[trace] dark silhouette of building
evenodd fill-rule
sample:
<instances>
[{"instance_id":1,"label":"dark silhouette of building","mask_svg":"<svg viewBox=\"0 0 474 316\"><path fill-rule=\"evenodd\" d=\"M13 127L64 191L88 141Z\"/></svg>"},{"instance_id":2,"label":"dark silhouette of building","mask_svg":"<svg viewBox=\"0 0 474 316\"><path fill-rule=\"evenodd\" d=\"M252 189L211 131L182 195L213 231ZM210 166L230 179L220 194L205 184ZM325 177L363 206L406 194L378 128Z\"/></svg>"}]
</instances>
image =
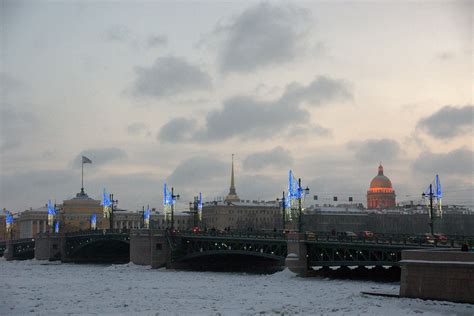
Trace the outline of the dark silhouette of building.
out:
<instances>
[{"instance_id":1,"label":"dark silhouette of building","mask_svg":"<svg viewBox=\"0 0 474 316\"><path fill-rule=\"evenodd\" d=\"M396 197L395 192L392 187L392 184L389 178L384 175L383 171L383 167L380 163L378 170L378 175L372 179L369 190L367 192L367 209L373 209L392 208L396 206L395 197Z\"/></svg>"}]
</instances>

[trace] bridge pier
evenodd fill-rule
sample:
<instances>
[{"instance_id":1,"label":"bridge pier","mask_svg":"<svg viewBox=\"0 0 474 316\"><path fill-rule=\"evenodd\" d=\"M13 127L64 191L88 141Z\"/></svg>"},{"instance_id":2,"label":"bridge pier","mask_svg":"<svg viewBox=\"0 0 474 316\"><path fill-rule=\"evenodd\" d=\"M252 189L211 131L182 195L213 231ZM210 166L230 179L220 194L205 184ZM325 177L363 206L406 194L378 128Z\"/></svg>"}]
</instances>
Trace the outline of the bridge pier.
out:
<instances>
[{"instance_id":1,"label":"bridge pier","mask_svg":"<svg viewBox=\"0 0 474 316\"><path fill-rule=\"evenodd\" d=\"M35 258L38 260L50 260L48 261L61 260L65 253L65 238L63 235L46 233L44 234L38 234L35 240Z\"/></svg>"},{"instance_id":2,"label":"bridge pier","mask_svg":"<svg viewBox=\"0 0 474 316\"><path fill-rule=\"evenodd\" d=\"M165 231L139 230L133 230L130 235L130 261L135 264L140 265L150 265L153 269L163 267L171 267L171 250L166 236Z\"/></svg>"},{"instance_id":3,"label":"bridge pier","mask_svg":"<svg viewBox=\"0 0 474 316\"><path fill-rule=\"evenodd\" d=\"M14 260L14 256L13 245L11 240L6 240L6 246L5 250L4 255L5 260L9 261Z\"/></svg>"},{"instance_id":4,"label":"bridge pier","mask_svg":"<svg viewBox=\"0 0 474 316\"><path fill-rule=\"evenodd\" d=\"M287 236L287 256L285 262L286 267L291 271L301 276L308 276L309 272L308 266L307 251L307 246L305 240L305 233L290 232Z\"/></svg>"},{"instance_id":5,"label":"bridge pier","mask_svg":"<svg viewBox=\"0 0 474 316\"><path fill-rule=\"evenodd\" d=\"M402 259L400 262L402 269L401 273L400 296L405 297L426 299L445 300L454 302L474 304L474 253L441 249L426 249L424 250L408 250L402 251Z\"/></svg>"}]
</instances>

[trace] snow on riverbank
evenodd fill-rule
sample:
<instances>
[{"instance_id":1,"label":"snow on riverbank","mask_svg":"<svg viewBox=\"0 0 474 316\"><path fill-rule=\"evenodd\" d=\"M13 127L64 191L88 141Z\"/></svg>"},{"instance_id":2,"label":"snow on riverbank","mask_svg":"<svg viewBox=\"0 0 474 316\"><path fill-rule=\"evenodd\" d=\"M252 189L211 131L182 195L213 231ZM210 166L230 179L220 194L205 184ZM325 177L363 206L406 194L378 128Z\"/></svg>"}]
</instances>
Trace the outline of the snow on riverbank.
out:
<instances>
[{"instance_id":1,"label":"snow on riverbank","mask_svg":"<svg viewBox=\"0 0 474 316\"><path fill-rule=\"evenodd\" d=\"M0 315L38 314L45 315L95 315L99 314L132 315L263 315L267 314L338 315L474 315L474 305L441 302L391 298L363 295L360 291L398 293L399 284L313 278L299 278L287 270L271 275L254 275L238 273L190 272L161 269L157 270L132 264L118 265L78 265L34 260L6 262L2 257L0 261Z\"/></svg>"}]
</instances>

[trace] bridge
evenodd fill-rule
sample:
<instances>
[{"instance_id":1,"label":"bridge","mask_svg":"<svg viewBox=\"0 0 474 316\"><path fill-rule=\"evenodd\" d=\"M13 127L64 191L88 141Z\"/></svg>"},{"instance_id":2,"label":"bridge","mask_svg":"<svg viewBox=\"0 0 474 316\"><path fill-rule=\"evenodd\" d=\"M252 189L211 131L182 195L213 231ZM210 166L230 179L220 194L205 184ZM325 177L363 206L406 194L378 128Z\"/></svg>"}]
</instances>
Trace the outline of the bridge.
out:
<instances>
[{"instance_id":1,"label":"bridge","mask_svg":"<svg viewBox=\"0 0 474 316\"><path fill-rule=\"evenodd\" d=\"M130 231L86 231L62 234L52 234L46 233L38 234L35 239L25 239L6 242L8 260L33 258L51 260L60 260L64 262L83 262L124 263L132 261L137 264L150 265L155 268L163 266L181 269L217 269L225 267L232 270L246 267L251 270L268 269L273 270L282 269L285 265L302 274L314 267L349 266L399 266L402 250L436 248L459 248L466 243L474 245L474 236L452 236L440 241L427 239L423 236L393 235L379 234L370 238L339 236L323 233L295 233L283 234L279 232L181 232L159 231L141 229Z\"/></svg>"},{"instance_id":2,"label":"bridge","mask_svg":"<svg viewBox=\"0 0 474 316\"><path fill-rule=\"evenodd\" d=\"M33 259L35 254L35 239L31 238L26 238L24 239L20 239L16 240L6 241L5 244L0 246L0 249L3 249L2 254L8 260L14 259L17 260L22 260Z\"/></svg>"}]
</instances>

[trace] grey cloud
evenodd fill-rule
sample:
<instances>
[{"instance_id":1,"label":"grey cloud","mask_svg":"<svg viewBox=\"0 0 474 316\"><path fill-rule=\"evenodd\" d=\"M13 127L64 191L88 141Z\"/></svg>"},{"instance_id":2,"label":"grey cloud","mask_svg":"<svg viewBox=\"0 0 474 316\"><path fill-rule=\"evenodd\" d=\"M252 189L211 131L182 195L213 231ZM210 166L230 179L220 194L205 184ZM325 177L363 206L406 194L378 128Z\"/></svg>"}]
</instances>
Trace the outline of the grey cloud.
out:
<instances>
[{"instance_id":1,"label":"grey cloud","mask_svg":"<svg viewBox=\"0 0 474 316\"><path fill-rule=\"evenodd\" d=\"M172 142L190 140L193 136L196 130L197 123L195 119L180 118L176 118L171 120L162 127L159 132L157 138L162 142Z\"/></svg>"},{"instance_id":2,"label":"grey cloud","mask_svg":"<svg viewBox=\"0 0 474 316\"><path fill-rule=\"evenodd\" d=\"M221 72L244 72L254 70L263 66L290 61L296 58L304 49L302 42L305 33L309 28L309 16L304 10L290 6L278 6L264 2L247 9L227 25L219 25L214 33L224 37L224 42L218 56Z\"/></svg>"},{"instance_id":3,"label":"grey cloud","mask_svg":"<svg viewBox=\"0 0 474 316\"><path fill-rule=\"evenodd\" d=\"M256 153L247 156L243 162L244 169L253 170L257 170L262 169L269 166L280 167L284 167L288 169L293 162L293 158L290 152L282 147L278 146L270 150Z\"/></svg>"},{"instance_id":4,"label":"grey cloud","mask_svg":"<svg viewBox=\"0 0 474 316\"><path fill-rule=\"evenodd\" d=\"M130 29L124 25L113 25L105 31L104 35L107 40L112 41L124 42L130 39L131 33Z\"/></svg>"},{"instance_id":5,"label":"grey cloud","mask_svg":"<svg viewBox=\"0 0 474 316\"><path fill-rule=\"evenodd\" d=\"M307 86L295 83L290 84L286 89L286 91L282 97L281 102L292 104L297 104L301 102L307 103L310 105L319 106L329 101L346 100L352 99L351 89L349 83L341 80L332 79L326 76L318 76Z\"/></svg>"},{"instance_id":6,"label":"grey cloud","mask_svg":"<svg viewBox=\"0 0 474 316\"><path fill-rule=\"evenodd\" d=\"M237 193L241 199L250 200L274 200L278 197L281 197L281 193L285 187L286 184L284 176L280 179L283 181L279 181L279 179L259 174L260 175L249 175L237 176L235 185Z\"/></svg>"},{"instance_id":7,"label":"grey cloud","mask_svg":"<svg viewBox=\"0 0 474 316\"><path fill-rule=\"evenodd\" d=\"M439 59L443 61L450 60L454 58L455 57L454 53L448 51L444 51L439 53L435 56Z\"/></svg>"},{"instance_id":8,"label":"grey cloud","mask_svg":"<svg viewBox=\"0 0 474 316\"><path fill-rule=\"evenodd\" d=\"M2 108L0 111L0 129L1 133L0 138L0 147L4 152L20 146L21 144L34 136L34 132L38 124L38 120L36 116L28 112L17 110L11 104L2 104Z\"/></svg>"},{"instance_id":9,"label":"grey cloud","mask_svg":"<svg viewBox=\"0 0 474 316\"><path fill-rule=\"evenodd\" d=\"M286 131L291 127L308 125L310 113L301 107L303 103L310 103L316 105L321 105L325 102L348 99L352 97L350 89L346 83L340 80L336 80L323 76L319 76L307 86L291 84L279 99L272 101L261 101L248 96L236 96L225 100L222 108L209 112L206 117L205 125L199 128L196 120L181 119L182 125L187 121L188 125L184 132L180 132L178 127L170 127L170 123L178 120L171 121L161 128L160 134L167 134L168 128L180 135L175 140L194 140L203 142L208 141L223 140L235 137L260 139L270 137ZM330 132L325 128L316 125L310 131L322 135L326 135ZM162 136L158 137L163 140Z\"/></svg>"},{"instance_id":10,"label":"grey cloud","mask_svg":"<svg viewBox=\"0 0 474 316\"><path fill-rule=\"evenodd\" d=\"M170 185L179 186L184 186L189 188L190 185L196 185L195 190L199 189L198 185L211 182L217 179L222 179L226 177L226 175L230 174L230 164L226 164L221 161L208 157L193 157L181 162L167 179Z\"/></svg>"},{"instance_id":11,"label":"grey cloud","mask_svg":"<svg viewBox=\"0 0 474 316\"><path fill-rule=\"evenodd\" d=\"M148 38L147 46L150 48L164 46L168 43L168 39L166 36L162 35L155 35Z\"/></svg>"},{"instance_id":12,"label":"grey cloud","mask_svg":"<svg viewBox=\"0 0 474 316\"><path fill-rule=\"evenodd\" d=\"M72 192L74 188L79 189L77 184L80 183L80 175L73 172L67 171L48 170L46 171L34 171L11 174L12 175L3 175L0 184L0 199L4 207L10 208L16 211L22 211L28 207L38 207L47 203L48 199L56 199L60 201L67 196L72 196ZM73 177L74 173L79 177ZM71 192L66 192L69 188Z\"/></svg>"},{"instance_id":13,"label":"grey cloud","mask_svg":"<svg viewBox=\"0 0 474 316\"><path fill-rule=\"evenodd\" d=\"M389 161L393 161L395 159L400 155L401 151L400 145L395 140L389 139L369 139L361 142L355 141L348 143L348 148L354 150L356 159L362 162L369 163Z\"/></svg>"},{"instance_id":14,"label":"grey cloud","mask_svg":"<svg viewBox=\"0 0 474 316\"><path fill-rule=\"evenodd\" d=\"M276 102L267 102L254 100L253 98L241 96L226 100L222 109L211 111L206 118L206 126L196 133L196 139L201 141L222 140L237 136L247 139L250 138L260 139L268 137L278 133L293 124L300 124L308 122L309 113L305 110L301 109L296 106L293 107L287 104Z\"/></svg>"},{"instance_id":15,"label":"grey cloud","mask_svg":"<svg viewBox=\"0 0 474 316\"><path fill-rule=\"evenodd\" d=\"M128 134L136 136L146 134L144 135L148 135L150 132L147 127L146 124L138 122L134 123L133 123L127 126L127 130Z\"/></svg>"},{"instance_id":16,"label":"grey cloud","mask_svg":"<svg viewBox=\"0 0 474 316\"><path fill-rule=\"evenodd\" d=\"M23 84L23 83L11 76L4 72L0 72L0 96L4 96L12 90L16 90L24 85Z\"/></svg>"},{"instance_id":17,"label":"grey cloud","mask_svg":"<svg viewBox=\"0 0 474 316\"><path fill-rule=\"evenodd\" d=\"M209 75L197 67L189 63L183 58L168 56L170 57L161 57L156 60L154 64L149 67L135 67L136 79L133 88L133 92L135 96L151 97L160 98L173 96L182 93L201 90L208 90L211 86L211 79Z\"/></svg>"},{"instance_id":18,"label":"grey cloud","mask_svg":"<svg viewBox=\"0 0 474 316\"><path fill-rule=\"evenodd\" d=\"M300 125L292 127L288 130L287 137L295 138L302 137L315 136L326 137L330 137L332 134L332 130L330 129L317 124L312 124L314 125L308 125L304 126Z\"/></svg>"},{"instance_id":19,"label":"grey cloud","mask_svg":"<svg viewBox=\"0 0 474 316\"><path fill-rule=\"evenodd\" d=\"M88 158L92 160L92 167L102 165L110 162L116 160L126 158L127 156L126 152L121 149L112 147L110 148L102 148L88 149L83 151L73 160L72 165L77 168L81 165L82 160L82 156L86 156Z\"/></svg>"},{"instance_id":20,"label":"grey cloud","mask_svg":"<svg viewBox=\"0 0 474 316\"><path fill-rule=\"evenodd\" d=\"M441 139L449 139L467 133L472 133L474 125L474 106L470 104L461 107L445 106L433 114L427 117L422 119L418 122L417 126L433 137Z\"/></svg>"},{"instance_id":21,"label":"grey cloud","mask_svg":"<svg viewBox=\"0 0 474 316\"><path fill-rule=\"evenodd\" d=\"M447 176L455 174L457 176L466 176L472 180L474 177L474 152L465 148L460 148L444 154L437 154L429 152L424 152L413 162L413 170L417 172L432 174L433 176L436 174L443 174Z\"/></svg>"}]
</instances>

